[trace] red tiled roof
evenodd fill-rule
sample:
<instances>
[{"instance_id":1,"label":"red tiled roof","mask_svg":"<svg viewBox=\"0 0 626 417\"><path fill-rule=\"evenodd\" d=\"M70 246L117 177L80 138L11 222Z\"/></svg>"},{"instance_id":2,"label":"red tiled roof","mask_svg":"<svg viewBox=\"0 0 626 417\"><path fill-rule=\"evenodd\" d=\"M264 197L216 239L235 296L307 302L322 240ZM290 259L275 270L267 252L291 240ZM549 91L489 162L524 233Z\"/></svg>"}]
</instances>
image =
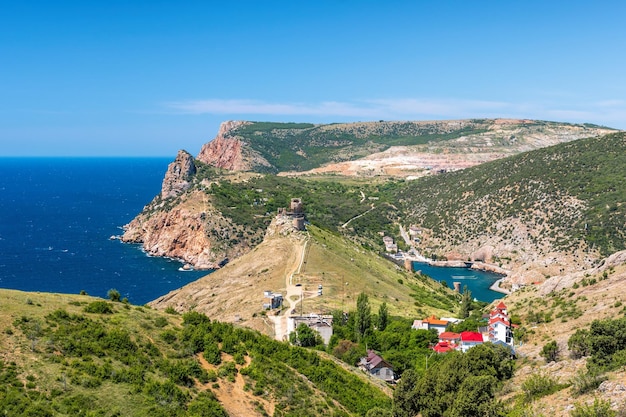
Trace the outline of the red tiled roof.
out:
<instances>
[{"instance_id":1,"label":"red tiled roof","mask_svg":"<svg viewBox=\"0 0 626 417\"><path fill-rule=\"evenodd\" d=\"M448 342L438 342L433 348L434 351L438 353L444 353L454 349L453 345L452 347Z\"/></svg>"},{"instance_id":2,"label":"red tiled roof","mask_svg":"<svg viewBox=\"0 0 626 417\"><path fill-rule=\"evenodd\" d=\"M423 322L428 323L432 325L436 325L447 326L448 322L449 321L437 319L433 314L432 316L427 318L423 320Z\"/></svg>"},{"instance_id":3,"label":"red tiled roof","mask_svg":"<svg viewBox=\"0 0 626 417\"><path fill-rule=\"evenodd\" d=\"M506 320L501 317L494 317L489 320L489 325L496 324L494 323L500 322L504 324L506 326L510 326L510 323Z\"/></svg>"},{"instance_id":4,"label":"red tiled roof","mask_svg":"<svg viewBox=\"0 0 626 417\"><path fill-rule=\"evenodd\" d=\"M506 305L501 301L496 307L496 309L507 309Z\"/></svg>"},{"instance_id":5,"label":"red tiled roof","mask_svg":"<svg viewBox=\"0 0 626 417\"><path fill-rule=\"evenodd\" d=\"M439 335L439 339L442 340L456 340L460 339L460 335L459 333L449 332L444 332Z\"/></svg>"},{"instance_id":6,"label":"red tiled roof","mask_svg":"<svg viewBox=\"0 0 626 417\"><path fill-rule=\"evenodd\" d=\"M461 332L461 340L464 342L483 342L483 337L481 333L468 331L463 331L465 332Z\"/></svg>"}]
</instances>

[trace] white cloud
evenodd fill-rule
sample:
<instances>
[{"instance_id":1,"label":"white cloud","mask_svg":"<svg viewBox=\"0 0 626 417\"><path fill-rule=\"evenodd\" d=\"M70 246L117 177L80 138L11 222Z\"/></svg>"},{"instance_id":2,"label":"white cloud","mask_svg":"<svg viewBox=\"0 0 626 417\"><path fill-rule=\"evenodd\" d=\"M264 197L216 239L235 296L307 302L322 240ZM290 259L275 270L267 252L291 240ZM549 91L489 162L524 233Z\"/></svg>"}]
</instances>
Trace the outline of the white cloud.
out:
<instances>
[{"instance_id":1,"label":"white cloud","mask_svg":"<svg viewBox=\"0 0 626 417\"><path fill-rule=\"evenodd\" d=\"M163 103L165 108L178 114L201 114L224 115L243 118L250 115L285 116L299 116L307 120L333 117L339 119L375 120L379 119L394 120L414 120L480 118L523 118L573 122L586 122L602 124L615 127L626 128L626 101L611 99L592 102L571 100L566 103L560 102L514 102L479 100L451 99L401 98L395 99L372 99L353 101L327 101L314 103L298 102L273 102L244 99L225 100L221 99L186 100Z\"/></svg>"}]
</instances>

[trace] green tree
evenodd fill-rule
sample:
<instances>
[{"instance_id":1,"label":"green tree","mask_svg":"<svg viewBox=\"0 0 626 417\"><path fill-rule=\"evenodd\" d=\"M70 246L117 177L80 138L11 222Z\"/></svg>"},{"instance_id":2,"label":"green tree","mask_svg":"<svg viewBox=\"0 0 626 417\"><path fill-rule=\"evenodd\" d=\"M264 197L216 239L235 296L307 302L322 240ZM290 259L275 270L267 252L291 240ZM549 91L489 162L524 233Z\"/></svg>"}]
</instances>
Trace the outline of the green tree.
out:
<instances>
[{"instance_id":1,"label":"green tree","mask_svg":"<svg viewBox=\"0 0 626 417\"><path fill-rule=\"evenodd\" d=\"M461 306L459 314L460 318L466 318L469 316L471 307L472 300L472 296L471 292L466 285L463 288L462 298L461 302Z\"/></svg>"},{"instance_id":2,"label":"green tree","mask_svg":"<svg viewBox=\"0 0 626 417\"><path fill-rule=\"evenodd\" d=\"M545 344L540 353L540 355L546 359L546 362L555 362L558 360L559 350L558 346L556 342L557 341L552 341Z\"/></svg>"},{"instance_id":3,"label":"green tree","mask_svg":"<svg viewBox=\"0 0 626 417\"><path fill-rule=\"evenodd\" d=\"M364 293L360 293L357 299L357 307L355 323L355 331L357 340L361 340L364 335L370 330L372 324L371 317L371 309L368 296Z\"/></svg>"},{"instance_id":4,"label":"green tree","mask_svg":"<svg viewBox=\"0 0 626 417\"><path fill-rule=\"evenodd\" d=\"M321 336L307 325L302 322L296 329L296 331L290 334L290 343L304 347L313 347L319 344L322 344Z\"/></svg>"},{"instance_id":5,"label":"green tree","mask_svg":"<svg viewBox=\"0 0 626 417\"><path fill-rule=\"evenodd\" d=\"M380 305L378 315L378 330L380 331L384 331L387 326L388 322L388 310L386 302L384 302Z\"/></svg>"},{"instance_id":6,"label":"green tree","mask_svg":"<svg viewBox=\"0 0 626 417\"><path fill-rule=\"evenodd\" d=\"M121 298L121 295L119 291L113 288L109 290L108 289L107 296L110 300L115 302L119 302Z\"/></svg>"}]
</instances>

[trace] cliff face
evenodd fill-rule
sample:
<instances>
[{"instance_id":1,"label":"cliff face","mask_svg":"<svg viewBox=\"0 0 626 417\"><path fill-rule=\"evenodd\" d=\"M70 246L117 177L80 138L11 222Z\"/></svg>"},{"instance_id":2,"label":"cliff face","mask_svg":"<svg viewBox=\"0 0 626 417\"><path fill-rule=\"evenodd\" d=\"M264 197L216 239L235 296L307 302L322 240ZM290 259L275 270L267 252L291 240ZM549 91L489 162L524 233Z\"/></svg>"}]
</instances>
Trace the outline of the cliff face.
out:
<instances>
[{"instance_id":1,"label":"cliff face","mask_svg":"<svg viewBox=\"0 0 626 417\"><path fill-rule=\"evenodd\" d=\"M169 165L162 184L161 198L166 199L179 196L190 187L192 178L196 172L196 167L194 161L193 156L184 150L179 151L175 160Z\"/></svg>"},{"instance_id":2,"label":"cliff face","mask_svg":"<svg viewBox=\"0 0 626 417\"><path fill-rule=\"evenodd\" d=\"M236 257L248 251L252 245L245 238L242 230L214 208L202 188L193 186L198 182L195 177L197 171L193 156L180 150L175 160L169 165L162 184L161 192L140 214L124 227L124 233L120 239L124 242L142 244L144 250L151 255L175 258L190 264L197 269L216 269L228 258ZM247 234L246 237L255 238L254 234Z\"/></svg>"},{"instance_id":3,"label":"cliff face","mask_svg":"<svg viewBox=\"0 0 626 417\"><path fill-rule=\"evenodd\" d=\"M212 141L205 144L201 149L197 157L198 160L207 164L215 167L233 171L249 171L259 166L264 167L270 167L270 163L251 149L245 146L246 144L241 138L233 134L233 130L241 126L249 124L251 122L237 121L228 121L221 124L217 135Z\"/></svg>"}]
</instances>

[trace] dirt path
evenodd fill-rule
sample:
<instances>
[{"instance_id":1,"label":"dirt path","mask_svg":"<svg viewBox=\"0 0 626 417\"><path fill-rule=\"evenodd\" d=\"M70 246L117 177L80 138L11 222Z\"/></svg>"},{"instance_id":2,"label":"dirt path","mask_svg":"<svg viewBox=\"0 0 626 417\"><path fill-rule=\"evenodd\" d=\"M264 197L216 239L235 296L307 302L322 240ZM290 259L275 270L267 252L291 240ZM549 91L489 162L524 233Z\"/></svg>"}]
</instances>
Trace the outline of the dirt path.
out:
<instances>
[{"instance_id":1,"label":"dirt path","mask_svg":"<svg viewBox=\"0 0 626 417\"><path fill-rule=\"evenodd\" d=\"M305 259L310 238L308 236L304 241L300 250L296 250L296 256L291 264L286 270L288 271L285 277L285 286L286 294L284 298L284 306L286 307L281 315L269 315L268 317L274 325L274 336L276 340L287 341L289 334L288 318L290 314L295 314L298 302L297 300L309 299L317 296L317 292L304 292L302 286L298 283L294 282L294 274L301 274Z\"/></svg>"},{"instance_id":2,"label":"dirt path","mask_svg":"<svg viewBox=\"0 0 626 417\"><path fill-rule=\"evenodd\" d=\"M275 405L273 401L269 401L259 396L254 396L251 392L244 389L245 385L245 380L239 371L236 375L234 383L224 379L219 379L219 388L212 388L213 383L208 383L200 386L202 390L211 390L217 398L230 417L237 417L260 416L264 415L258 409L256 404L260 404L268 415L274 415ZM217 372L218 367L208 363L201 353L195 356L203 368L208 371L213 371ZM222 362L233 360L232 356L222 353ZM249 357L245 357L246 363L242 366L237 365L238 371L244 367L249 365L251 361Z\"/></svg>"},{"instance_id":3,"label":"dirt path","mask_svg":"<svg viewBox=\"0 0 626 417\"><path fill-rule=\"evenodd\" d=\"M370 209L350 219L340 227L345 228L349 225L350 222L367 214L372 211L376 208L374 204L372 204Z\"/></svg>"}]
</instances>

